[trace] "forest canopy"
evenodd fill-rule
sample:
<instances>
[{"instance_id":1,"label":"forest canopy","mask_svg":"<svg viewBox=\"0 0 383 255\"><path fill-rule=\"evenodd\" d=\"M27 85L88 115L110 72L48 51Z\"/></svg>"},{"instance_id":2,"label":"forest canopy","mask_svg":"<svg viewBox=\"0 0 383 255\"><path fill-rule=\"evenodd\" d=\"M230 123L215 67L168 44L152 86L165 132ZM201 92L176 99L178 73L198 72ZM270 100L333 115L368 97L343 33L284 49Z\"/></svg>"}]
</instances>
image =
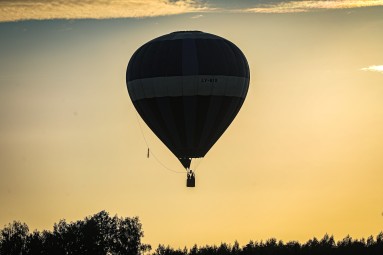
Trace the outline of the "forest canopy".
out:
<instances>
[{"instance_id":1,"label":"forest canopy","mask_svg":"<svg viewBox=\"0 0 383 255\"><path fill-rule=\"evenodd\" d=\"M27 224L16 221L12 222L0 229L0 255L73 255L139 255L143 254L162 255L307 255L328 255L333 254L362 255L374 255L383 254L383 231L375 237L371 236L366 239L354 239L349 235L336 242L333 236L326 234L322 239L313 238L302 244L296 241L285 242L271 238L265 241L251 241L241 247L236 240L233 245L224 243L218 245L194 246L190 248L177 249L161 244L151 253L151 245L141 243L141 239L144 235L141 224L138 217L127 218L115 216L111 217L105 210L77 221L68 223L63 219L53 225L53 231L30 231Z\"/></svg>"},{"instance_id":2,"label":"forest canopy","mask_svg":"<svg viewBox=\"0 0 383 255\"><path fill-rule=\"evenodd\" d=\"M116 217L118 216L111 217L105 210L98 213L87 217L83 220L67 223L64 219L53 225L53 231L49 231L45 230L41 232L35 230L30 233L27 224L16 221L10 223L0 230L0 255L11 255L15 254L20 255L32 255L36 254L43 255L64 255L71 254L82 255L80 254L89 255L122 254L137 255L142 253L147 250L150 250L150 246L141 243L141 237L143 237L142 225L137 217L130 218Z\"/></svg>"}]
</instances>

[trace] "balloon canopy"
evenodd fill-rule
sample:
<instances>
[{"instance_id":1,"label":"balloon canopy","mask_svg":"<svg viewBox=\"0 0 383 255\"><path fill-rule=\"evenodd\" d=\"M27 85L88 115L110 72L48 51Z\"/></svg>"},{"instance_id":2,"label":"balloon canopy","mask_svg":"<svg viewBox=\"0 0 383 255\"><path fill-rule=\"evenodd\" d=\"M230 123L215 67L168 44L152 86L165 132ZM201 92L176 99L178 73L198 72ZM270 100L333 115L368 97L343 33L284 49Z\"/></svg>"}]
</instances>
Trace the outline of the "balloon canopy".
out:
<instances>
[{"instance_id":1,"label":"balloon canopy","mask_svg":"<svg viewBox=\"0 0 383 255\"><path fill-rule=\"evenodd\" d=\"M179 160L185 168L190 168L191 159L204 157L232 122L242 106L248 90L250 78L250 73L247 61L240 49L228 40L215 35L198 31L183 31L167 34L152 40L140 47L132 56L127 67L126 79L129 95L137 111L148 126Z\"/></svg>"}]
</instances>

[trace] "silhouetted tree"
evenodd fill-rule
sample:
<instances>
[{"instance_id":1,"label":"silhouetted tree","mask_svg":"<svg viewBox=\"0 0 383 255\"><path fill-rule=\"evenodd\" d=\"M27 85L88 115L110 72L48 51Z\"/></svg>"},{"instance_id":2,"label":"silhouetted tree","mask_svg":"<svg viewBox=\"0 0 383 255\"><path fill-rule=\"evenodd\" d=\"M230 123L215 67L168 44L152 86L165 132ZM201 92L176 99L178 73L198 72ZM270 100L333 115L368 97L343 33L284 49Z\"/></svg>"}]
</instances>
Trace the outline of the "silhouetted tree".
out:
<instances>
[{"instance_id":1,"label":"silhouetted tree","mask_svg":"<svg viewBox=\"0 0 383 255\"><path fill-rule=\"evenodd\" d=\"M233 244L231 251L231 255L240 255L241 251L238 241L237 240L234 242L234 246Z\"/></svg>"},{"instance_id":2,"label":"silhouetted tree","mask_svg":"<svg viewBox=\"0 0 383 255\"><path fill-rule=\"evenodd\" d=\"M217 248L216 253L218 255L230 255L231 253L231 249L230 245L229 245L225 243L221 243L221 245Z\"/></svg>"},{"instance_id":3,"label":"silhouetted tree","mask_svg":"<svg viewBox=\"0 0 383 255\"><path fill-rule=\"evenodd\" d=\"M198 253L200 255L212 255L216 254L217 247L215 246L208 246L207 244L207 246L199 248Z\"/></svg>"},{"instance_id":4,"label":"silhouetted tree","mask_svg":"<svg viewBox=\"0 0 383 255\"><path fill-rule=\"evenodd\" d=\"M42 234L36 230L34 232L28 235L26 242L26 254L31 255L40 255L44 254L43 251L44 251L43 240Z\"/></svg>"},{"instance_id":5,"label":"silhouetted tree","mask_svg":"<svg viewBox=\"0 0 383 255\"><path fill-rule=\"evenodd\" d=\"M370 239L370 244L368 239L367 243L368 242L367 246L368 245L369 254L379 254L379 251L382 255L383 253L383 232L381 232L377 235L376 240L375 242L371 241Z\"/></svg>"},{"instance_id":6,"label":"silhouetted tree","mask_svg":"<svg viewBox=\"0 0 383 255\"><path fill-rule=\"evenodd\" d=\"M189 254L190 255L197 255L198 253L198 249L197 244L193 244L195 245L190 249Z\"/></svg>"},{"instance_id":7,"label":"silhouetted tree","mask_svg":"<svg viewBox=\"0 0 383 255\"><path fill-rule=\"evenodd\" d=\"M184 250L179 249L175 250L172 248L168 246L164 247L166 246L160 244L157 248L153 254L154 255L187 255L188 253L187 249L185 246Z\"/></svg>"},{"instance_id":8,"label":"silhouetted tree","mask_svg":"<svg viewBox=\"0 0 383 255\"><path fill-rule=\"evenodd\" d=\"M0 255L16 255L25 254L26 250L26 241L29 233L29 229L27 224L16 221L12 222L14 223L10 223L6 226L0 231Z\"/></svg>"},{"instance_id":9,"label":"silhouetted tree","mask_svg":"<svg viewBox=\"0 0 383 255\"><path fill-rule=\"evenodd\" d=\"M297 242L295 241L291 241L287 243L286 244L284 247L284 254L288 255L292 255L299 254L301 249L301 245Z\"/></svg>"},{"instance_id":10,"label":"silhouetted tree","mask_svg":"<svg viewBox=\"0 0 383 255\"><path fill-rule=\"evenodd\" d=\"M94 215L75 222L68 223L64 220L60 220L59 223L54 224L53 231L34 232L29 235L29 229L25 223L13 222L0 231L0 255L74 255L104 255L108 254L117 255L138 255L151 249L150 245L140 243L143 236L142 226L137 217L129 218L110 217L107 212L102 211Z\"/></svg>"}]
</instances>

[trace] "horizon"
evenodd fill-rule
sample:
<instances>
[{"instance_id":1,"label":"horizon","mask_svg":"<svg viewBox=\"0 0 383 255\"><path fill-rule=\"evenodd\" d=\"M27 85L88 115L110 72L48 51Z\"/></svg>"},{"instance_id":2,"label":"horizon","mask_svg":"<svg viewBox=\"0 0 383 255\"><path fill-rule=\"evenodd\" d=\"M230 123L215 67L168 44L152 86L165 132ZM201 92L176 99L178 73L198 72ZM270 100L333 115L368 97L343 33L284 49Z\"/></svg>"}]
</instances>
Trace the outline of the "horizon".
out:
<instances>
[{"instance_id":1,"label":"horizon","mask_svg":"<svg viewBox=\"0 0 383 255\"><path fill-rule=\"evenodd\" d=\"M30 246L30 240L25 242L29 238L39 236L40 247L46 245L47 232L59 239L56 241L64 243L55 248L61 248L66 246L65 243L72 243L81 244L84 240L80 238L75 240L68 241L75 236L70 234L74 231L78 234L81 233L82 237L96 236L96 239L91 239L92 243L89 248L101 241L105 246L105 240L95 240L100 237L97 233L109 232L108 238L120 239L120 242L126 245L126 240L121 240L117 226L124 225L128 222L133 225L130 230L126 230L125 235L129 235L141 239L144 235L144 230L139 217L133 217L117 215L111 215L104 210L91 215L89 215L74 221L68 222L64 219L60 219L59 223L54 223L53 231L47 230L31 230L25 222L15 221L6 225L0 230L0 247L5 244L1 242L4 241L7 243L4 248L7 250L12 246L20 248L24 247L18 243L9 243L17 237L24 237L24 246ZM332 234L326 233L321 237L312 237L306 241L302 242L295 240L279 240L273 237L259 240L250 240L245 244L240 244L236 239L232 242L222 242L219 244L211 244L199 245L195 242L192 246L176 247L171 247L168 245L159 243L156 248L149 244L139 242L143 253L152 251L156 252L158 248L170 249L173 251L178 251L182 249L190 252L196 248L203 249L209 247L216 248L224 246L231 250L235 246L240 249L258 246L271 245L278 244L278 246L290 246L292 244L297 244L301 247L308 246L312 248L322 248L345 248L346 245L349 249L355 248L360 249L362 244L364 249L370 249L374 246L381 246L383 238L383 230L375 235L370 235L367 237L353 238L350 234L336 240ZM85 233L90 230L89 226L95 223L97 227L90 232ZM9 238L9 234L14 235L13 238ZM70 250L74 247L65 247ZM106 243L114 243L112 240ZM65 238L61 239L63 235Z\"/></svg>"}]
</instances>

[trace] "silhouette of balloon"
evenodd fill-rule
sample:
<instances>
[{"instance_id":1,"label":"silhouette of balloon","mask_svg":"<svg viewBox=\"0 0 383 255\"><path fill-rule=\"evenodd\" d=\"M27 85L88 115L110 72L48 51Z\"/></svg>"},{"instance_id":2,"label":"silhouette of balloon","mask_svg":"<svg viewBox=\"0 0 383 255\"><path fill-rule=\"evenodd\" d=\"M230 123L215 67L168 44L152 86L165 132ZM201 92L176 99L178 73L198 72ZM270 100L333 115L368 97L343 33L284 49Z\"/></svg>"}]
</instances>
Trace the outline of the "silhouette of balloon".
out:
<instances>
[{"instance_id":1,"label":"silhouette of balloon","mask_svg":"<svg viewBox=\"0 0 383 255\"><path fill-rule=\"evenodd\" d=\"M129 62L126 74L127 88L131 99L137 111L148 126L179 160L185 168L190 168L191 159L204 157L229 126L239 111L245 99L249 87L250 75L249 67L246 58L239 48L229 41L215 35L198 31L183 31L167 34L152 40L143 45L134 53Z\"/></svg>"}]
</instances>

